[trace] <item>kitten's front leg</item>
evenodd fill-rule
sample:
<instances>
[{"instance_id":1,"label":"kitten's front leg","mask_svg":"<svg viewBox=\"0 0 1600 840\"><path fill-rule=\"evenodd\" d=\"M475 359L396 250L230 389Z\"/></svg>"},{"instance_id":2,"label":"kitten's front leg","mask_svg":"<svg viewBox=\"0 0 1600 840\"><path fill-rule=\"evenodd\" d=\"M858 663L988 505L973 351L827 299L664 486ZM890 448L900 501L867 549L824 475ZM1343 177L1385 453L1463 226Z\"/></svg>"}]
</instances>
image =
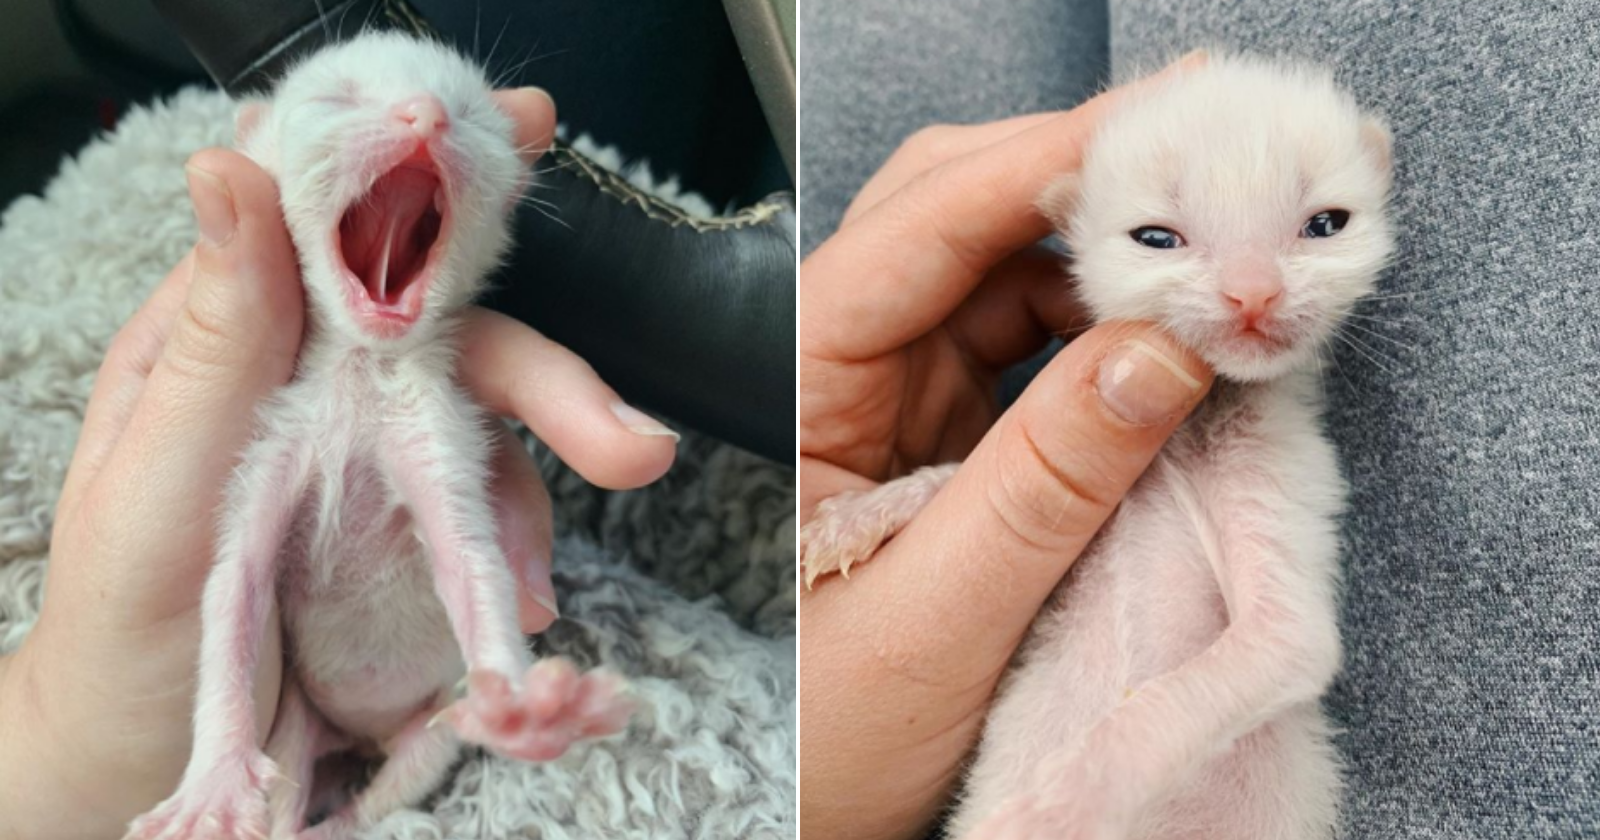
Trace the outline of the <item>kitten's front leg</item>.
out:
<instances>
[{"instance_id":1,"label":"kitten's front leg","mask_svg":"<svg viewBox=\"0 0 1600 840\"><path fill-rule=\"evenodd\" d=\"M496 523L488 495L486 436L476 423L457 408L437 404L397 422L389 440L389 463L397 484L421 530L433 561L436 590L446 609L469 669L468 694L440 715L465 739L510 757L532 761L556 759L577 739L614 733L625 725L633 707L620 678L602 671L581 675L565 659L548 659L530 667L530 657L516 617L515 581L502 556L496 537Z\"/></svg>"},{"instance_id":2,"label":"kitten's front leg","mask_svg":"<svg viewBox=\"0 0 1600 840\"><path fill-rule=\"evenodd\" d=\"M837 572L848 579L850 567L867 560L905 527L933 499L959 468L959 463L924 468L869 490L843 493L824 500L819 504L811 520L802 528L799 539L800 560L808 589L822 575Z\"/></svg>"},{"instance_id":3,"label":"kitten's front leg","mask_svg":"<svg viewBox=\"0 0 1600 840\"><path fill-rule=\"evenodd\" d=\"M131 824L128 837L136 840L265 837L269 827L267 786L281 779L277 768L261 751L252 695L260 648L275 597L276 560L304 484L307 456L299 444L283 438L258 442L249 449L229 491L215 563L208 577L202 599L202 633L193 748L189 765L174 795Z\"/></svg>"}]
</instances>

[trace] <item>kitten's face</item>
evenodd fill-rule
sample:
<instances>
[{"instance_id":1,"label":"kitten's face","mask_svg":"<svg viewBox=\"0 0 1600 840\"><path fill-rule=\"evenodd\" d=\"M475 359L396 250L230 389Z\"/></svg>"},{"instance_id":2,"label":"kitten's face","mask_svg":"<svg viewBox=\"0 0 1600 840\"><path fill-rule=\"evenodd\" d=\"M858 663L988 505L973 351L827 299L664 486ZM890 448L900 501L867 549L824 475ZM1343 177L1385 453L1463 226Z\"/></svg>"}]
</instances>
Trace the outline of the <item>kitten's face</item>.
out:
<instances>
[{"instance_id":1,"label":"kitten's face","mask_svg":"<svg viewBox=\"0 0 1600 840\"><path fill-rule=\"evenodd\" d=\"M526 171L517 158L512 120L496 106L481 69L442 45L395 34L368 34L317 53L287 74L268 106L240 116L247 152L270 171L279 183L286 220L300 252L307 290L323 321L358 344L379 345L425 340L441 316L467 303L508 244L507 213L525 183Z\"/></svg>"},{"instance_id":2,"label":"kitten's face","mask_svg":"<svg viewBox=\"0 0 1600 840\"><path fill-rule=\"evenodd\" d=\"M1065 227L1081 295L1098 320L1131 319L1159 322L1202 355L1223 376L1246 381L1273 378L1311 360L1359 298L1370 292L1393 244L1384 208L1390 180L1388 134L1380 123L1359 113L1352 99L1315 71L1216 57L1208 65L1128 101L1110 116L1089 148L1080 174L1053 187L1040 203Z\"/></svg>"}]
</instances>

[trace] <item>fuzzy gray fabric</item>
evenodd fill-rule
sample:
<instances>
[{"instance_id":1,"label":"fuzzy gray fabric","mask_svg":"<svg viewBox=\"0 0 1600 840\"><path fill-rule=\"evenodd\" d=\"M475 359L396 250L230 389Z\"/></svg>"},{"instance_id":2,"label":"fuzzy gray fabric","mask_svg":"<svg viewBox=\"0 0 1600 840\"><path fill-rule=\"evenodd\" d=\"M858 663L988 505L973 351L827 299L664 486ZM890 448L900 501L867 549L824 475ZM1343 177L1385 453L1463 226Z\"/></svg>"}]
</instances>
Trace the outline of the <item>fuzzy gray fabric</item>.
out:
<instances>
[{"instance_id":1,"label":"fuzzy gray fabric","mask_svg":"<svg viewBox=\"0 0 1600 840\"><path fill-rule=\"evenodd\" d=\"M593 489L542 449L535 450L554 499L558 539L554 575L564 618L539 640L540 649L569 655L585 666L606 663L629 677L644 706L625 736L577 747L560 761L539 765L512 763L474 751L424 811L398 813L367 833L370 838L685 838L791 838L795 833L793 470L686 433L675 468L660 482L644 490L614 494ZM188 90L170 103L128 114L117 131L67 163L43 198L21 198L0 217L0 653L20 644L37 615L54 507L98 363L112 335L195 239L181 164L203 146L225 144L231 136L231 107L221 94Z\"/></svg>"},{"instance_id":2,"label":"fuzzy gray fabric","mask_svg":"<svg viewBox=\"0 0 1600 840\"><path fill-rule=\"evenodd\" d=\"M977 0L806 0L802 206L810 219L832 219L894 143L878 125L901 133L954 115L995 118L1038 106L1038 91L1082 91L1100 81L1082 71L1107 48L1118 76L1200 46L1293 54L1331 64L1363 102L1386 114L1394 127L1400 252L1379 293L1346 332L1366 346L1339 346L1328 381L1329 424L1354 493L1344 527L1346 665L1326 704L1342 729L1337 742L1348 766L1343 836L1359 840L1600 838L1600 304L1592 230L1599 205L1600 11L1588 0L1387 3L1292 0L1110 0L1051 0L986 3ZM873 103L867 127L846 127L860 102ZM1063 95L1041 107L1069 107L1078 97ZM1107 28L1086 32L1077 22L1098 20ZM821 240L808 224L808 249Z\"/></svg>"},{"instance_id":3,"label":"fuzzy gray fabric","mask_svg":"<svg viewBox=\"0 0 1600 840\"><path fill-rule=\"evenodd\" d=\"M1106 44L1107 11L1103 2L994 2L990 0L859 0L802 0L800 7L804 58L801 62L802 249L809 253L834 231L855 192L911 133L930 124L983 122L1048 109L1084 99L1099 84L1109 63Z\"/></svg>"}]
</instances>

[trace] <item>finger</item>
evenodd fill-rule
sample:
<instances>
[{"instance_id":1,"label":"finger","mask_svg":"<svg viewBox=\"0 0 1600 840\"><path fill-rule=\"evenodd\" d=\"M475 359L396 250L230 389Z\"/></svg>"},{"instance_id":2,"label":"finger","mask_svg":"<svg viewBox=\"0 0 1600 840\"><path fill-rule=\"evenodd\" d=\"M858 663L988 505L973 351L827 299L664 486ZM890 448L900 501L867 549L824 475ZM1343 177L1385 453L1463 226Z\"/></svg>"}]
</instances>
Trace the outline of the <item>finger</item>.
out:
<instances>
[{"instance_id":1,"label":"finger","mask_svg":"<svg viewBox=\"0 0 1600 840\"><path fill-rule=\"evenodd\" d=\"M1000 142L930 169L830 238L802 263L801 354L806 357L860 362L902 346L944 321L996 262L1049 234L1050 226L1034 205L1048 182L1080 168L1082 149L1110 108L1131 92L1181 68L1179 63L1153 78L1100 94L1077 108Z\"/></svg>"},{"instance_id":2,"label":"finger","mask_svg":"<svg viewBox=\"0 0 1600 840\"><path fill-rule=\"evenodd\" d=\"M466 388L491 411L519 418L569 465L591 483L610 489L628 489L648 484L663 475L675 458L678 435L660 422L627 405L581 358L517 320L484 309L471 310L464 333L461 373Z\"/></svg>"},{"instance_id":3,"label":"finger","mask_svg":"<svg viewBox=\"0 0 1600 840\"><path fill-rule=\"evenodd\" d=\"M948 161L995 144L1062 115L1061 110L1020 116L978 125L936 125L923 128L907 138L878 171L865 184L845 212L841 224L848 224L855 218L904 186L922 173Z\"/></svg>"},{"instance_id":4,"label":"finger","mask_svg":"<svg viewBox=\"0 0 1600 840\"><path fill-rule=\"evenodd\" d=\"M923 679L968 687L1000 673L1037 611L1168 438L1208 390L1212 375L1204 363L1158 328L1143 323L1115 322L1093 328L1060 352L985 437L950 482L917 518L851 581L851 589L871 581L876 591L848 595L877 599L871 619L898 638L918 639L918 649L939 652L912 665Z\"/></svg>"},{"instance_id":5,"label":"finger","mask_svg":"<svg viewBox=\"0 0 1600 840\"><path fill-rule=\"evenodd\" d=\"M495 92L494 97L497 105L513 118L516 128L514 141L517 145L519 155L525 164L531 165L548 150L554 137L557 120L556 106L549 93L538 87L526 87Z\"/></svg>"},{"instance_id":6,"label":"finger","mask_svg":"<svg viewBox=\"0 0 1600 840\"><path fill-rule=\"evenodd\" d=\"M295 255L281 216L276 187L268 175L244 156L225 150L205 150L192 157L187 171L202 242L196 246L188 294L122 434L85 501L120 514L102 518L100 538L115 557L171 559L172 567L144 563L138 568L120 569L130 605L141 605L141 594L176 610L193 600L185 585L202 580L210 561L209 552L172 552L172 546L209 546L223 486L252 434L257 402L289 380L300 341L304 306Z\"/></svg>"},{"instance_id":7,"label":"finger","mask_svg":"<svg viewBox=\"0 0 1600 840\"><path fill-rule=\"evenodd\" d=\"M1088 314L1064 271L1062 255L1046 248L1037 246L1023 249L1001 261L946 322L954 338L972 359L991 368L1004 368L1030 358L1056 336L1089 326Z\"/></svg>"},{"instance_id":8,"label":"finger","mask_svg":"<svg viewBox=\"0 0 1600 840\"><path fill-rule=\"evenodd\" d=\"M553 529L551 501L540 473L520 440L503 424L497 424L490 491L495 511L500 547L514 577L519 583L517 588L520 625L523 632L529 634L542 632L560 616L551 577L551 558L553 543Z\"/></svg>"},{"instance_id":9,"label":"finger","mask_svg":"<svg viewBox=\"0 0 1600 840\"><path fill-rule=\"evenodd\" d=\"M63 518L69 517L81 489L93 481L130 417L149 374L164 348L167 337L186 299L193 268L191 250L163 280L152 294L113 338L95 378L78 443L62 491L60 505Z\"/></svg>"}]
</instances>

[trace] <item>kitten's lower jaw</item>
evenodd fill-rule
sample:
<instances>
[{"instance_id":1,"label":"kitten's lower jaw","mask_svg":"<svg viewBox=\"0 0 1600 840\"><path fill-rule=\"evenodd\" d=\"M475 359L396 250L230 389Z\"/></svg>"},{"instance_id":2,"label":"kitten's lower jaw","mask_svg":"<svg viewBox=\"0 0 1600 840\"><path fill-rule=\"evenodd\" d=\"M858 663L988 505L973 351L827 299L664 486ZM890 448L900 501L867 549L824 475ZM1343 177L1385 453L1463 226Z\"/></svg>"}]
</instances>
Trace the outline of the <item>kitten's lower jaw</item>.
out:
<instances>
[{"instance_id":1,"label":"kitten's lower jaw","mask_svg":"<svg viewBox=\"0 0 1600 840\"><path fill-rule=\"evenodd\" d=\"M369 336L380 339L396 339L405 335L421 317L427 291L435 276L450 229L451 212L439 169L422 145L377 178L367 192L348 205L331 234L332 265L343 280L346 302L356 323Z\"/></svg>"},{"instance_id":2,"label":"kitten's lower jaw","mask_svg":"<svg viewBox=\"0 0 1600 840\"><path fill-rule=\"evenodd\" d=\"M1304 356L1300 342L1288 339L1270 337L1254 332L1235 332L1228 336L1197 344L1197 350L1219 375L1231 380L1243 382L1256 382L1272 380L1284 375L1300 365Z\"/></svg>"}]
</instances>

